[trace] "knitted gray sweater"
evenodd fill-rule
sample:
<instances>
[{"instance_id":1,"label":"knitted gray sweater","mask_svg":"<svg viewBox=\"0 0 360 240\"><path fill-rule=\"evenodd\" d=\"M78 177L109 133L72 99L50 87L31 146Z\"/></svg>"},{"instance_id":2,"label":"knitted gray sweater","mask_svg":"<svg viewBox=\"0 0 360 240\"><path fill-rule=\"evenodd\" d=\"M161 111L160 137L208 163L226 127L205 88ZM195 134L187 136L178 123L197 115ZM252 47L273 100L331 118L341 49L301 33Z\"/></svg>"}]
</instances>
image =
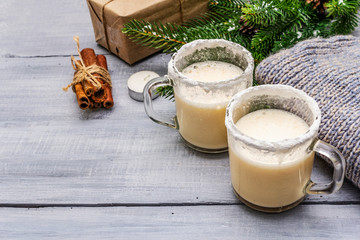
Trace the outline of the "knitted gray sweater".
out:
<instances>
[{"instance_id":1,"label":"knitted gray sweater","mask_svg":"<svg viewBox=\"0 0 360 240\"><path fill-rule=\"evenodd\" d=\"M255 74L256 80L261 84L286 84L302 90L314 98L318 103L322 113L322 118L318 138L338 148L343 154L347 161L346 172L346 177L360 188L360 78L360 39L352 36L338 36L327 39L313 39L301 42L290 49L281 51L271 56L264 60L257 66Z\"/></svg>"}]
</instances>

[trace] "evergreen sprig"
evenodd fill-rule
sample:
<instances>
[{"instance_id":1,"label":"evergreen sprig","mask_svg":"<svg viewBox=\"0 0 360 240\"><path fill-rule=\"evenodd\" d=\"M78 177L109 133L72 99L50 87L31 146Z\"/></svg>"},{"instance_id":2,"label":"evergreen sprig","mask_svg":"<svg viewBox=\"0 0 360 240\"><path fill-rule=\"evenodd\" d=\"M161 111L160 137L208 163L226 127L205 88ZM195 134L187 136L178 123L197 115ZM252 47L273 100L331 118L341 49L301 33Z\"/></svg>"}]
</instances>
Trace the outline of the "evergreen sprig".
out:
<instances>
[{"instance_id":1,"label":"evergreen sprig","mask_svg":"<svg viewBox=\"0 0 360 240\"><path fill-rule=\"evenodd\" d=\"M223 16L228 16L227 14L231 13L232 15L241 14L242 10L241 10L245 5L247 2L248 1L236 0L209 0L209 9L214 12L221 14L225 15Z\"/></svg>"},{"instance_id":2,"label":"evergreen sprig","mask_svg":"<svg viewBox=\"0 0 360 240\"><path fill-rule=\"evenodd\" d=\"M358 23L357 11L359 7L360 1L352 0L354 1L348 0L332 0L324 5L327 7L328 15L328 16L333 18L334 20L331 24L331 31L341 34L348 34L352 32L356 27Z\"/></svg>"},{"instance_id":3,"label":"evergreen sprig","mask_svg":"<svg viewBox=\"0 0 360 240\"><path fill-rule=\"evenodd\" d=\"M177 50L182 45L189 41L186 27L171 23L162 24L161 22L157 22L153 23L143 20L137 20L135 19L126 24L123 30L123 33L127 34L132 40L146 47L156 48L157 49L161 48L165 52L172 52Z\"/></svg>"},{"instance_id":4,"label":"evergreen sprig","mask_svg":"<svg viewBox=\"0 0 360 240\"><path fill-rule=\"evenodd\" d=\"M250 26L261 27L267 28L265 27L267 27L275 24L279 18L283 17L283 11L275 6L274 2L270 2L268 3L264 1L253 1L253 4L248 3L242 8L243 18Z\"/></svg>"},{"instance_id":5,"label":"evergreen sprig","mask_svg":"<svg viewBox=\"0 0 360 240\"><path fill-rule=\"evenodd\" d=\"M170 86L161 86L163 87L159 87L156 89L156 93L163 97L168 99L170 100L174 100L173 88Z\"/></svg>"},{"instance_id":6,"label":"evergreen sprig","mask_svg":"<svg viewBox=\"0 0 360 240\"><path fill-rule=\"evenodd\" d=\"M339 34L349 34L357 27L359 20L357 13L360 4L360 0L321 0L322 7L326 11L320 11L311 1L303 0L209 0L209 12L187 22L181 25L170 23L150 22L142 20L133 20L124 25L123 32L136 42L144 46L161 49L165 52L174 52L184 44L197 39L210 39L221 38L241 44L251 52L257 63L273 53L282 49L291 47L298 42L313 37L328 37ZM165 88L159 89L162 96L172 97L172 89ZM255 29L255 31L243 31L249 28Z\"/></svg>"}]
</instances>

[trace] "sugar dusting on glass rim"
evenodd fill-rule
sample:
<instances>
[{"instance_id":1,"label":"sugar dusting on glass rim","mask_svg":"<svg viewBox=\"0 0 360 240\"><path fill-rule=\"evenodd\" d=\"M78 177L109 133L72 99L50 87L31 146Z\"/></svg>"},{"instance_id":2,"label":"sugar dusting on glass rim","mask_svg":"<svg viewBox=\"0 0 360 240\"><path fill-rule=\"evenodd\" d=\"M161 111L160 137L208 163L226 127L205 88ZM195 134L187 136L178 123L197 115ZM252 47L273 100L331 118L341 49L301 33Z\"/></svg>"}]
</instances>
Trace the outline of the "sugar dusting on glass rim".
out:
<instances>
[{"instance_id":1,"label":"sugar dusting on glass rim","mask_svg":"<svg viewBox=\"0 0 360 240\"><path fill-rule=\"evenodd\" d=\"M227 85L238 82L239 80L243 81L247 81L248 77L252 76L254 67L254 62L253 58L251 54L247 49L240 45L226 40L220 39L209 39L205 40L196 40L192 42L186 44L181 47L172 57L168 64L169 74L175 81L175 85L177 80L182 79L180 80L192 85L199 86L205 89L210 88L214 89L219 88L219 89L224 87ZM184 54L188 51L192 50L210 48L214 48L217 47L224 47L237 49L242 52L244 57L246 60L248 65L242 74L231 79L225 81L211 82L199 82L192 79L181 73L175 66L176 58Z\"/></svg>"},{"instance_id":2,"label":"sugar dusting on glass rim","mask_svg":"<svg viewBox=\"0 0 360 240\"><path fill-rule=\"evenodd\" d=\"M289 86L277 84L275 85L265 85L253 87L244 90L235 95L229 103L227 107L226 113L225 124L228 129L235 138L236 140L241 141L256 148L268 151L274 151L285 150L290 149L311 139L316 137L320 124L321 118L321 114L320 110L316 101L304 92ZM242 133L237 129L233 120L233 113L235 108L239 107L238 99L242 97L251 93L261 92L270 89L274 91L278 90L279 92L284 91L290 93L294 93L294 95L303 99L307 102L311 111L314 115L313 123L309 127L308 131L302 135L298 137L292 139L288 139L276 142L271 142L252 138Z\"/></svg>"}]
</instances>

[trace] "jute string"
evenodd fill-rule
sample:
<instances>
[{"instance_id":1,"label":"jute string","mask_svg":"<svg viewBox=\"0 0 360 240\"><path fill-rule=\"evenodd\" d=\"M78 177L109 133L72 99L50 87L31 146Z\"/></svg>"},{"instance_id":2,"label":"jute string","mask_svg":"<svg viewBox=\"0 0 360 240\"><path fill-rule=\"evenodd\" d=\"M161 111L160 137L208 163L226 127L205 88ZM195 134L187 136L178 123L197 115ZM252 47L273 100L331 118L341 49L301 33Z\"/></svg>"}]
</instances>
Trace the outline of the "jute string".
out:
<instances>
[{"instance_id":1,"label":"jute string","mask_svg":"<svg viewBox=\"0 0 360 240\"><path fill-rule=\"evenodd\" d=\"M104 34L105 39L107 47L106 48L110 51L109 39L108 36L106 26L107 25L105 15L105 8L108 4L112 2L114 0L110 0L104 4L101 11L102 13L102 23Z\"/></svg>"},{"instance_id":2,"label":"jute string","mask_svg":"<svg viewBox=\"0 0 360 240\"><path fill-rule=\"evenodd\" d=\"M66 91L71 87L75 85L84 81L86 81L90 83L95 87L97 92L101 87L101 84L98 79L100 79L105 83L109 84L110 87L112 87L112 84L109 72L104 68L97 65L93 65L86 67L81 56L80 49L79 41L79 37L74 35L74 39L77 44L77 50L79 55L80 61L80 62L76 60L74 56L71 56L71 63L75 72L73 79L73 80L70 84L63 88L64 91ZM100 76L94 76L94 74L98 74Z\"/></svg>"},{"instance_id":3,"label":"jute string","mask_svg":"<svg viewBox=\"0 0 360 240\"><path fill-rule=\"evenodd\" d=\"M102 24L104 35L106 45L106 49L107 49L111 52L110 46L109 43L109 39L107 30L106 26L107 24L105 14L105 7L110 3L114 1L115 0L108 0L102 7L101 12L102 20ZM183 4L183 0L178 0L180 9L180 19L181 23L184 23L184 13Z\"/></svg>"},{"instance_id":4,"label":"jute string","mask_svg":"<svg viewBox=\"0 0 360 240\"><path fill-rule=\"evenodd\" d=\"M183 2L182 0L179 0L180 10L181 23L184 23L185 22L184 19Z\"/></svg>"}]
</instances>

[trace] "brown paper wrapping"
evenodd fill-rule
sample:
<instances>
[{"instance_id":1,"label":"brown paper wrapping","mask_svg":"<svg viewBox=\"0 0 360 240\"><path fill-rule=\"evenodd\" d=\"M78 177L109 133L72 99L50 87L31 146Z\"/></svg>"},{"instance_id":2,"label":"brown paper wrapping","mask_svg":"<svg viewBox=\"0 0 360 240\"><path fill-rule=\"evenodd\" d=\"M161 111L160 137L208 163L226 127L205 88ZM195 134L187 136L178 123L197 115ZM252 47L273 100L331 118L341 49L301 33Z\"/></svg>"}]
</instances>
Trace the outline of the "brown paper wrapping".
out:
<instances>
[{"instance_id":1,"label":"brown paper wrapping","mask_svg":"<svg viewBox=\"0 0 360 240\"><path fill-rule=\"evenodd\" d=\"M151 22L158 21L163 23L168 22L180 24L207 11L208 7L208 0L87 0L95 35L96 42L128 63L132 64L158 51L157 49L143 47L135 43L122 33L122 29L127 22L133 19L143 19Z\"/></svg>"}]
</instances>

